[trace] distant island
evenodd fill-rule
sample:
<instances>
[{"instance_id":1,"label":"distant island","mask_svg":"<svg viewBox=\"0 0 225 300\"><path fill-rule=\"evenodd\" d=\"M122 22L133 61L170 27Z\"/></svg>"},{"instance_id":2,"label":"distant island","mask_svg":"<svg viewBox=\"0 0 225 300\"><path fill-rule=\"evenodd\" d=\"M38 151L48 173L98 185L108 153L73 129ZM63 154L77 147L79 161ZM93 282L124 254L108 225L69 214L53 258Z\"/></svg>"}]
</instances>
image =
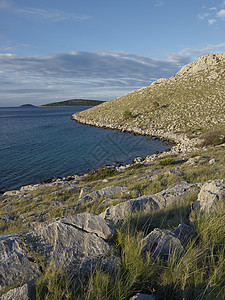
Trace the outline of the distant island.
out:
<instances>
[{"instance_id":1,"label":"distant island","mask_svg":"<svg viewBox=\"0 0 225 300\"><path fill-rule=\"evenodd\" d=\"M41 107L58 106L96 106L106 101L95 100L79 99L70 99L72 100L60 101L62 102L57 102L41 105Z\"/></svg>"},{"instance_id":2,"label":"distant island","mask_svg":"<svg viewBox=\"0 0 225 300\"><path fill-rule=\"evenodd\" d=\"M20 107L35 107L35 105L29 104L22 104L24 105L20 105Z\"/></svg>"}]
</instances>

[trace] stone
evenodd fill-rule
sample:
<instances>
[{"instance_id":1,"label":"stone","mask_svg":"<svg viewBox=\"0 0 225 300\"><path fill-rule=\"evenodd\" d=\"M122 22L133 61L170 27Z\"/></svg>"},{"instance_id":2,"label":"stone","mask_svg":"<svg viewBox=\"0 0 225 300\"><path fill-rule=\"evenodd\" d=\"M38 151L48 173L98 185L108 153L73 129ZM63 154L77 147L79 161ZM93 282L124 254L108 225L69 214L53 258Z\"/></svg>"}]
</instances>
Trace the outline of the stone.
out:
<instances>
[{"instance_id":1,"label":"stone","mask_svg":"<svg viewBox=\"0 0 225 300\"><path fill-rule=\"evenodd\" d=\"M215 163L216 161L214 157L213 159L209 160L209 164L211 165Z\"/></svg>"},{"instance_id":2,"label":"stone","mask_svg":"<svg viewBox=\"0 0 225 300\"><path fill-rule=\"evenodd\" d=\"M147 195L143 196L123 202L113 206L108 207L105 211L100 214L99 216L107 220L111 221L115 224L129 216L138 211L150 211L161 208L165 208L170 205L176 204L177 203L190 192L196 190L200 190L200 184L192 184L184 181L177 184L171 186L167 189L163 191L153 195Z\"/></svg>"},{"instance_id":3,"label":"stone","mask_svg":"<svg viewBox=\"0 0 225 300\"><path fill-rule=\"evenodd\" d=\"M12 286L18 286L22 282L27 283L38 278L41 273L41 268L43 264L48 264L53 263L57 266L64 266L74 272L74 276L80 272L87 272L98 266L102 266L111 269L119 262L117 257L115 256L116 250L108 241L115 231L113 227L100 217L96 215L88 213L84 213L67 217L58 218L44 222L36 223L34 229L25 234L0 235L0 293L5 287Z\"/></svg>"},{"instance_id":4,"label":"stone","mask_svg":"<svg viewBox=\"0 0 225 300\"><path fill-rule=\"evenodd\" d=\"M15 285L19 285L23 282L27 282L37 278L41 273L39 265L35 263L33 259L27 254L27 250L24 244L24 240L22 235L16 234L10 234L8 235L0 235L0 293L5 287Z\"/></svg>"},{"instance_id":5,"label":"stone","mask_svg":"<svg viewBox=\"0 0 225 300\"><path fill-rule=\"evenodd\" d=\"M196 202L193 206L193 209L197 211L202 211L209 212L213 210L220 204L224 205L225 203L225 179L221 179L223 180L213 180L206 183L202 186L200 191L198 195L198 198Z\"/></svg>"},{"instance_id":6,"label":"stone","mask_svg":"<svg viewBox=\"0 0 225 300\"><path fill-rule=\"evenodd\" d=\"M100 218L99 216L88 213L81 214L68 217L59 218L46 222L38 224L34 230L25 235L25 241L27 246L34 252L39 254L46 262L54 261L57 266L63 263L70 264L80 262L87 259L92 260L102 256L108 255L113 248L105 241L114 233L114 229L105 221Z\"/></svg>"},{"instance_id":7,"label":"stone","mask_svg":"<svg viewBox=\"0 0 225 300\"><path fill-rule=\"evenodd\" d=\"M194 231L192 227L188 225L184 224L179 224L179 226L171 232L176 236L174 237L178 238L181 242L182 244L186 244L194 235Z\"/></svg>"},{"instance_id":8,"label":"stone","mask_svg":"<svg viewBox=\"0 0 225 300\"><path fill-rule=\"evenodd\" d=\"M182 255L184 253L184 249L180 241L172 232L168 230L164 230L157 228L156 228L144 238L141 240L142 246L143 244L142 253L151 252L152 256L156 258L157 257L163 258L164 259L168 259L168 258L170 254L174 254L178 257Z\"/></svg>"},{"instance_id":9,"label":"stone","mask_svg":"<svg viewBox=\"0 0 225 300\"><path fill-rule=\"evenodd\" d=\"M115 224L123 220L127 217L128 217L133 213L137 211L142 211L151 210L159 208L158 204L152 199L151 195L146 195L148 196L143 196L136 199L129 200L110 207L108 208L102 213L99 216L106 220L108 220Z\"/></svg>"},{"instance_id":10,"label":"stone","mask_svg":"<svg viewBox=\"0 0 225 300\"><path fill-rule=\"evenodd\" d=\"M86 188L82 188L80 192L79 199L82 198L89 193L90 193L91 189L90 187L84 187Z\"/></svg>"},{"instance_id":11,"label":"stone","mask_svg":"<svg viewBox=\"0 0 225 300\"><path fill-rule=\"evenodd\" d=\"M26 284L25 284L20 287L12 289L6 293L1 296L0 299L1 300L28 300L35 299L31 288L30 285Z\"/></svg>"},{"instance_id":12,"label":"stone","mask_svg":"<svg viewBox=\"0 0 225 300\"><path fill-rule=\"evenodd\" d=\"M139 293L135 295L128 300L155 300L155 296L153 295L143 294Z\"/></svg>"},{"instance_id":13,"label":"stone","mask_svg":"<svg viewBox=\"0 0 225 300\"><path fill-rule=\"evenodd\" d=\"M189 158L186 162L186 164L195 165L197 165L198 161L199 163L200 157L201 156L195 156L197 157Z\"/></svg>"},{"instance_id":14,"label":"stone","mask_svg":"<svg viewBox=\"0 0 225 300\"><path fill-rule=\"evenodd\" d=\"M114 195L121 194L125 194L129 193L128 189L126 187L122 186L109 186L97 191L92 192L83 197L79 200L78 199L77 204L85 203L91 201L100 199L102 197L110 197Z\"/></svg>"}]
</instances>

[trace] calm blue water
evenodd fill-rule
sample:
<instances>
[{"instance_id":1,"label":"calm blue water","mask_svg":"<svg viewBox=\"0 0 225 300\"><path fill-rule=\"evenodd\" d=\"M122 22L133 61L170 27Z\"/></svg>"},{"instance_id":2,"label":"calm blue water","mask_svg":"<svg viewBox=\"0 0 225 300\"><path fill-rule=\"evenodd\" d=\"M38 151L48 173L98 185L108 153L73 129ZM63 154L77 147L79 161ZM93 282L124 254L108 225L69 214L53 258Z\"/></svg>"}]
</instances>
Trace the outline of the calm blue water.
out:
<instances>
[{"instance_id":1,"label":"calm blue water","mask_svg":"<svg viewBox=\"0 0 225 300\"><path fill-rule=\"evenodd\" d=\"M112 164L116 161L129 162L138 156L144 157L157 151L161 151L167 148L161 141L153 141L141 136L136 136L111 130L102 129L80 124L70 119L70 116L74 113L88 108L85 107L23 107L24 108L0 108L0 190L6 189L9 190L17 188L23 185L31 184L56 176L65 176L82 173L90 169L96 168L108 164Z\"/></svg>"}]
</instances>

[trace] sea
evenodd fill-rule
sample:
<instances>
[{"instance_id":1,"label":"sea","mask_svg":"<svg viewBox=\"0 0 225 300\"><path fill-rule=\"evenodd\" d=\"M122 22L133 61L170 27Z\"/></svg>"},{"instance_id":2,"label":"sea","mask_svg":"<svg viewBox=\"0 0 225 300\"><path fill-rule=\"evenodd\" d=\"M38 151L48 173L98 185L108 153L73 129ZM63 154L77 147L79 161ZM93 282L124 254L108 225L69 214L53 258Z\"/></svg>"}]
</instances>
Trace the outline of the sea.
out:
<instances>
[{"instance_id":1,"label":"sea","mask_svg":"<svg viewBox=\"0 0 225 300\"><path fill-rule=\"evenodd\" d=\"M86 109L90 107L9 107L11 108L2 107L0 110L0 190L10 190L17 189L24 185L33 184L55 177L63 177L78 174L82 174L105 165L112 165L116 162L121 162L125 164L132 161L136 157L145 157L158 151L160 152L171 147L158 140L152 140L146 137L80 124L71 119L71 115L78 112Z\"/></svg>"}]
</instances>

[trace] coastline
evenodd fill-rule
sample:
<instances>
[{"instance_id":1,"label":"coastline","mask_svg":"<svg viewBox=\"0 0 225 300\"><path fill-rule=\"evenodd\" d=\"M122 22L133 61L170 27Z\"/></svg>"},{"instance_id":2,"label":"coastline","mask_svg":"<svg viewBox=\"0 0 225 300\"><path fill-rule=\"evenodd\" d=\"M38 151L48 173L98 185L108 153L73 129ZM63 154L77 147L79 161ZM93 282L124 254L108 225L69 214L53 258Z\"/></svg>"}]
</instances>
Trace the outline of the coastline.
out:
<instances>
[{"instance_id":1,"label":"coastline","mask_svg":"<svg viewBox=\"0 0 225 300\"><path fill-rule=\"evenodd\" d=\"M143 130L137 127L133 128L128 126L112 124L106 124L85 120L79 117L75 114L71 116L73 120L82 124L92 126L109 130L110 129L137 135L147 136L154 140L154 139L158 139L175 145L161 152L157 152L153 154L142 157L136 157L130 162L125 165L121 165L116 163L115 161L113 165L107 165L107 167L112 167L119 172L124 171L128 168L140 163L148 165L149 164L157 159L165 158L168 156L182 154L193 151L198 150L196 146L200 141L199 139L190 139L185 135L178 135L174 133L170 132L166 132L162 130L157 130L151 131ZM17 192L21 191L37 189L48 184L64 184L68 183L72 181L82 180L87 174L96 169L93 169L86 173L79 174L77 173L63 177L58 176L58 177L53 176L53 177L37 182L30 184L21 186L17 189L9 190L4 190L0 191L2 195L7 196L17 194ZM100 169L104 166L97 168Z\"/></svg>"},{"instance_id":2,"label":"coastline","mask_svg":"<svg viewBox=\"0 0 225 300\"><path fill-rule=\"evenodd\" d=\"M185 134L178 134L174 132L162 130L163 129L153 129L155 130L146 129L144 130L137 126L136 127L132 126L115 124L116 123L106 123L90 120L83 118L77 114L73 114L71 117L73 120L79 123L100 128L110 129L113 130L117 130L123 132L131 133L137 135L147 136L154 140L154 139L158 139L175 145L171 150L170 154L178 154L192 151L198 149L197 147L200 143L202 139L196 138L190 138Z\"/></svg>"}]
</instances>

